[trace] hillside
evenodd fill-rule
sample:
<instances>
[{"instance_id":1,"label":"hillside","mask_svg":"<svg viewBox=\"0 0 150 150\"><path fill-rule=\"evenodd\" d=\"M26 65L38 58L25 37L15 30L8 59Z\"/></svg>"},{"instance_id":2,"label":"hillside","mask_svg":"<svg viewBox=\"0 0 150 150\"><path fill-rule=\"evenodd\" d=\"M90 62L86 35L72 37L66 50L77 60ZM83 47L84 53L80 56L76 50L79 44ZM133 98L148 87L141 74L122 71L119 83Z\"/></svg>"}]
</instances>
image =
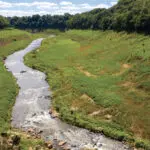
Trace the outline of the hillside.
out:
<instances>
[{"instance_id":1,"label":"hillside","mask_svg":"<svg viewBox=\"0 0 150 150\"><path fill-rule=\"evenodd\" d=\"M112 8L106 9L96 9L86 13L80 14L78 14L70 18L67 25L69 28L84 29L90 29L88 28L95 29L106 30L111 29L119 31L123 31L134 32L134 31L138 32L142 32L149 33L150 31L150 9L149 11L150 4L149 0L120 0L117 5L113 6Z\"/></svg>"},{"instance_id":2,"label":"hillside","mask_svg":"<svg viewBox=\"0 0 150 150\"><path fill-rule=\"evenodd\" d=\"M46 72L48 81L52 91L53 91L53 105L60 114L61 119L78 126L84 127L94 131L100 131L106 135L119 140L123 140L131 142L135 141L136 147L144 147L145 149L149 149L148 142L150 139L150 122L149 118L150 114L150 66L149 68L150 60L150 38L147 36L136 34L118 33L111 31L104 32L84 30L86 31L76 30L71 30L52 39L50 38L44 40L42 46L39 50L28 55L25 60L26 64L41 71ZM146 142L142 142L144 138Z\"/></svg>"}]
</instances>

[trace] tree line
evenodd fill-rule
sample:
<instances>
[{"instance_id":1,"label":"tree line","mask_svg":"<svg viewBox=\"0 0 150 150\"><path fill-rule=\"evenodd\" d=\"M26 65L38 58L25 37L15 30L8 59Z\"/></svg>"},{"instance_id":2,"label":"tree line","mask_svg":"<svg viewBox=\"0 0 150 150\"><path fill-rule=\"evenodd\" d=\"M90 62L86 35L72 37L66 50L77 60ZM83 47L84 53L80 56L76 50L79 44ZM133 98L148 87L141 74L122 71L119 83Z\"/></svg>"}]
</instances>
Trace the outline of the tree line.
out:
<instances>
[{"instance_id":1,"label":"tree line","mask_svg":"<svg viewBox=\"0 0 150 150\"><path fill-rule=\"evenodd\" d=\"M141 32L150 33L150 0L119 0L118 4L108 9L95 9L91 11L80 14L73 15L67 14L50 16L52 15L44 15L42 16L38 15L34 15L30 17L15 17L7 18L9 21L11 26L15 27L16 28L23 29L42 30L51 28L52 29L58 29L62 30L69 29L83 29L104 30L114 30L118 31L137 32ZM8 25L8 22L4 24ZM0 23L1 24L1 20ZM1 25L0 26L1 29Z\"/></svg>"},{"instance_id":2,"label":"tree line","mask_svg":"<svg viewBox=\"0 0 150 150\"><path fill-rule=\"evenodd\" d=\"M150 33L150 0L119 0L118 4L114 6L109 9L96 9L89 12L84 13L75 15L68 20L67 23L67 27L72 29L76 28L77 29L91 29L110 30L108 29L119 31L125 31L132 32L136 31L137 32L141 32Z\"/></svg>"},{"instance_id":3,"label":"tree line","mask_svg":"<svg viewBox=\"0 0 150 150\"><path fill-rule=\"evenodd\" d=\"M8 26L9 24L9 23L8 19L4 18L6 17L0 16L0 29L2 29Z\"/></svg>"},{"instance_id":4,"label":"tree line","mask_svg":"<svg viewBox=\"0 0 150 150\"><path fill-rule=\"evenodd\" d=\"M10 22L10 25L16 28L23 29L29 29L41 31L45 29L57 29L64 30L66 27L66 23L68 19L69 19L71 15L69 14L65 14L63 15L53 15L55 16L47 15L42 15L44 16L37 15L21 17L17 17L17 16L10 18L8 18Z\"/></svg>"}]
</instances>

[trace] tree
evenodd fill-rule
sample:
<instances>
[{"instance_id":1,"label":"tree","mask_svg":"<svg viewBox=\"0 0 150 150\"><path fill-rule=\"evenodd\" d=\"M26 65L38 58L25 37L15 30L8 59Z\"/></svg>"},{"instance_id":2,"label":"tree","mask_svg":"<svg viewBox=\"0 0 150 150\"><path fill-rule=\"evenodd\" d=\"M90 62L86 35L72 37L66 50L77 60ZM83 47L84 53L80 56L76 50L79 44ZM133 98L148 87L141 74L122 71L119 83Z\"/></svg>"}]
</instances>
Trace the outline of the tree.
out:
<instances>
[{"instance_id":1,"label":"tree","mask_svg":"<svg viewBox=\"0 0 150 150\"><path fill-rule=\"evenodd\" d=\"M2 29L8 26L9 24L9 22L5 17L1 16L0 17L0 29Z\"/></svg>"}]
</instances>

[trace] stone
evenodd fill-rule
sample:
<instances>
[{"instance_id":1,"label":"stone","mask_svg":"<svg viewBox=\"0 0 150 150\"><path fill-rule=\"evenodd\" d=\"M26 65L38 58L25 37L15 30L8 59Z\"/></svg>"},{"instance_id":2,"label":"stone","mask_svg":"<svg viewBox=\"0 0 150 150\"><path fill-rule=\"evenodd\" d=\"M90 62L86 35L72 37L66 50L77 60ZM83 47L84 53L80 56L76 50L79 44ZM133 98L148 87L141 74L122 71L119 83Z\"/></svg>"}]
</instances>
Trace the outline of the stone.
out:
<instances>
[{"instance_id":1,"label":"stone","mask_svg":"<svg viewBox=\"0 0 150 150\"><path fill-rule=\"evenodd\" d=\"M30 139L32 137L29 135L27 135L27 139Z\"/></svg>"},{"instance_id":2,"label":"stone","mask_svg":"<svg viewBox=\"0 0 150 150\"><path fill-rule=\"evenodd\" d=\"M28 150L33 150L32 147L31 148L30 146Z\"/></svg>"},{"instance_id":3,"label":"stone","mask_svg":"<svg viewBox=\"0 0 150 150\"><path fill-rule=\"evenodd\" d=\"M52 109L50 109L49 112L50 116L53 112Z\"/></svg>"},{"instance_id":4,"label":"stone","mask_svg":"<svg viewBox=\"0 0 150 150\"><path fill-rule=\"evenodd\" d=\"M59 117L59 113L58 113L55 111L54 110L51 116L53 118L58 118Z\"/></svg>"},{"instance_id":5,"label":"stone","mask_svg":"<svg viewBox=\"0 0 150 150\"><path fill-rule=\"evenodd\" d=\"M17 135L13 135L15 136L11 136L13 137L11 138L13 142L13 145L19 145L21 139L20 136Z\"/></svg>"},{"instance_id":6,"label":"stone","mask_svg":"<svg viewBox=\"0 0 150 150\"><path fill-rule=\"evenodd\" d=\"M13 144L13 140L12 139L8 139L7 142L8 143L9 143Z\"/></svg>"},{"instance_id":7,"label":"stone","mask_svg":"<svg viewBox=\"0 0 150 150\"><path fill-rule=\"evenodd\" d=\"M25 73L27 71L22 70L24 71L19 72L21 73Z\"/></svg>"},{"instance_id":8,"label":"stone","mask_svg":"<svg viewBox=\"0 0 150 150\"><path fill-rule=\"evenodd\" d=\"M94 145L88 144L84 146L81 150L96 150L98 149L92 146Z\"/></svg>"},{"instance_id":9,"label":"stone","mask_svg":"<svg viewBox=\"0 0 150 150\"><path fill-rule=\"evenodd\" d=\"M52 109L52 107L49 111L49 115L50 114L52 118L56 118L59 117L59 113L55 110Z\"/></svg>"},{"instance_id":10,"label":"stone","mask_svg":"<svg viewBox=\"0 0 150 150\"><path fill-rule=\"evenodd\" d=\"M60 146L62 146L66 144L66 143L67 142L61 141L57 144Z\"/></svg>"},{"instance_id":11,"label":"stone","mask_svg":"<svg viewBox=\"0 0 150 150\"><path fill-rule=\"evenodd\" d=\"M71 150L69 147L65 146L64 145L63 150Z\"/></svg>"},{"instance_id":12,"label":"stone","mask_svg":"<svg viewBox=\"0 0 150 150\"><path fill-rule=\"evenodd\" d=\"M37 135L37 137L36 135L37 139L41 139L41 135Z\"/></svg>"},{"instance_id":13,"label":"stone","mask_svg":"<svg viewBox=\"0 0 150 150\"><path fill-rule=\"evenodd\" d=\"M33 133L35 131L31 128L29 128L27 132L29 133Z\"/></svg>"},{"instance_id":14,"label":"stone","mask_svg":"<svg viewBox=\"0 0 150 150\"><path fill-rule=\"evenodd\" d=\"M38 133L38 134L42 134L43 132L41 129Z\"/></svg>"},{"instance_id":15,"label":"stone","mask_svg":"<svg viewBox=\"0 0 150 150\"><path fill-rule=\"evenodd\" d=\"M48 147L50 149L54 148L53 147L53 145L52 144L48 144L47 148Z\"/></svg>"},{"instance_id":16,"label":"stone","mask_svg":"<svg viewBox=\"0 0 150 150\"><path fill-rule=\"evenodd\" d=\"M45 146L50 149L53 148L53 143L51 141L47 141L46 143L45 141Z\"/></svg>"},{"instance_id":17,"label":"stone","mask_svg":"<svg viewBox=\"0 0 150 150\"><path fill-rule=\"evenodd\" d=\"M105 117L107 120L111 120L112 116L113 115L108 114L106 115L105 116Z\"/></svg>"}]
</instances>

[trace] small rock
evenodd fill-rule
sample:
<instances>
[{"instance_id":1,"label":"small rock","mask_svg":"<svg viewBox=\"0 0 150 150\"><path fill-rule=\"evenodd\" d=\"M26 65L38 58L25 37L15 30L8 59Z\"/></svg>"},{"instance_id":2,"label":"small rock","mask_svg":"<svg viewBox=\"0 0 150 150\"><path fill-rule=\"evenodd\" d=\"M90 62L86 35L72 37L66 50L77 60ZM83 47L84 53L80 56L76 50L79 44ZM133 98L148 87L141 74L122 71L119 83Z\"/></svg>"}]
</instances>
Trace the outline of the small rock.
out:
<instances>
[{"instance_id":1,"label":"small rock","mask_svg":"<svg viewBox=\"0 0 150 150\"><path fill-rule=\"evenodd\" d=\"M38 133L38 134L42 134L43 132L41 129Z\"/></svg>"},{"instance_id":2,"label":"small rock","mask_svg":"<svg viewBox=\"0 0 150 150\"><path fill-rule=\"evenodd\" d=\"M31 136L36 137L36 133L32 132L31 135Z\"/></svg>"},{"instance_id":3,"label":"small rock","mask_svg":"<svg viewBox=\"0 0 150 150\"><path fill-rule=\"evenodd\" d=\"M22 71L19 73L25 73L27 71Z\"/></svg>"},{"instance_id":4,"label":"small rock","mask_svg":"<svg viewBox=\"0 0 150 150\"><path fill-rule=\"evenodd\" d=\"M35 112L32 116L32 117L36 116L36 114Z\"/></svg>"},{"instance_id":5,"label":"small rock","mask_svg":"<svg viewBox=\"0 0 150 150\"><path fill-rule=\"evenodd\" d=\"M59 117L59 113L58 113L55 111L54 110L51 116L53 118L58 118Z\"/></svg>"},{"instance_id":6,"label":"small rock","mask_svg":"<svg viewBox=\"0 0 150 150\"><path fill-rule=\"evenodd\" d=\"M35 131L31 128L29 128L27 132L29 133L33 133Z\"/></svg>"},{"instance_id":7,"label":"small rock","mask_svg":"<svg viewBox=\"0 0 150 150\"><path fill-rule=\"evenodd\" d=\"M47 148L48 147L50 149L54 148L53 147L53 145L52 144L48 144Z\"/></svg>"},{"instance_id":8,"label":"small rock","mask_svg":"<svg viewBox=\"0 0 150 150\"><path fill-rule=\"evenodd\" d=\"M8 139L7 142L9 144L13 144L13 140L12 139Z\"/></svg>"},{"instance_id":9,"label":"small rock","mask_svg":"<svg viewBox=\"0 0 150 150\"><path fill-rule=\"evenodd\" d=\"M49 112L50 116L53 112L52 109L50 109Z\"/></svg>"},{"instance_id":10,"label":"small rock","mask_svg":"<svg viewBox=\"0 0 150 150\"><path fill-rule=\"evenodd\" d=\"M101 143L97 143L97 145L98 147L102 147L104 145Z\"/></svg>"},{"instance_id":11,"label":"small rock","mask_svg":"<svg viewBox=\"0 0 150 150\"><path fill-rule=\"evenodd\" d=\"M87 146L86 144L82 150L96 150L98 149L92 146L94 145L89 144Z\"/></svg>"},{"instance_id":12,"label":"small rock","mask_svg":"<svg viewBox=\"0 0 150 150\"><path fill-rule=\"evenodd\" d=\"M32 137L29 135L27 135L27 139L30 139Z\"/></svg>"},{"instance_id":13,"label":"small rock","mask_svg":"<svg viewBox=\"0 0 150 150\"><path fill-rule=\"evenodd\" d=\"M13 135L15 136L12 136L13 145L19 145L20 141L21 138L17 135Z\"/></svg>"},{"instance_id":14,"label":"small rock","mask_svg":"<svg viewBox=\"0 0 150 150\"><path fill-rule=\"evenodd\" d=\"M66 142L62 141L57 144L60 146L62 146L66 144Z\"/></svg>"},{"instance_id":15,"label":"small rock","mask_svg":"<svg viewBox=\"0 0 150 150\"><path fill-rule=\"evenodd\" d=\"M32 147L31 148L30 146L28 150L33 150Z\"/></svg>"},{"instance_id":16,"label":"small rock","mask_svg":"<svg viewBox=\"0 0 150 150\"><path fill-rule=\"evenodd\" d=\"M62 148L64 149L62 150L72 150L68 147L66 146Z\"/></svg>"},{"instance_id":17,"label":"small rock","mask_svg":"<svg viewBox=\"0 0 150 150\"><path fill-rule=\"evenodd\" d=\"M38 139L41 139L41 135L37 134L39 135L36 135L37 140Z\"/></svg>"},{"instance_id":18,"label":"small rock","mask_svg":"<svg viewBox=\"0 0 150 150\"><path fill-rule=\"evenodd\" d=\"M49 149L53 147L53 143L51 141L47 141L46 143L45 141L45 146L49 148Z\"/></svg>"},{"instance_id":19,"label":"small rock","mask_svg":"<svg viewBox=\"0 0 150 150\"><path fill-rule=\"evenodd\" d=\"M108 114L106 115L105 116L105 117L107 120L111 120L112 116L113 115Z\"/></svg>"}]
</instances>

